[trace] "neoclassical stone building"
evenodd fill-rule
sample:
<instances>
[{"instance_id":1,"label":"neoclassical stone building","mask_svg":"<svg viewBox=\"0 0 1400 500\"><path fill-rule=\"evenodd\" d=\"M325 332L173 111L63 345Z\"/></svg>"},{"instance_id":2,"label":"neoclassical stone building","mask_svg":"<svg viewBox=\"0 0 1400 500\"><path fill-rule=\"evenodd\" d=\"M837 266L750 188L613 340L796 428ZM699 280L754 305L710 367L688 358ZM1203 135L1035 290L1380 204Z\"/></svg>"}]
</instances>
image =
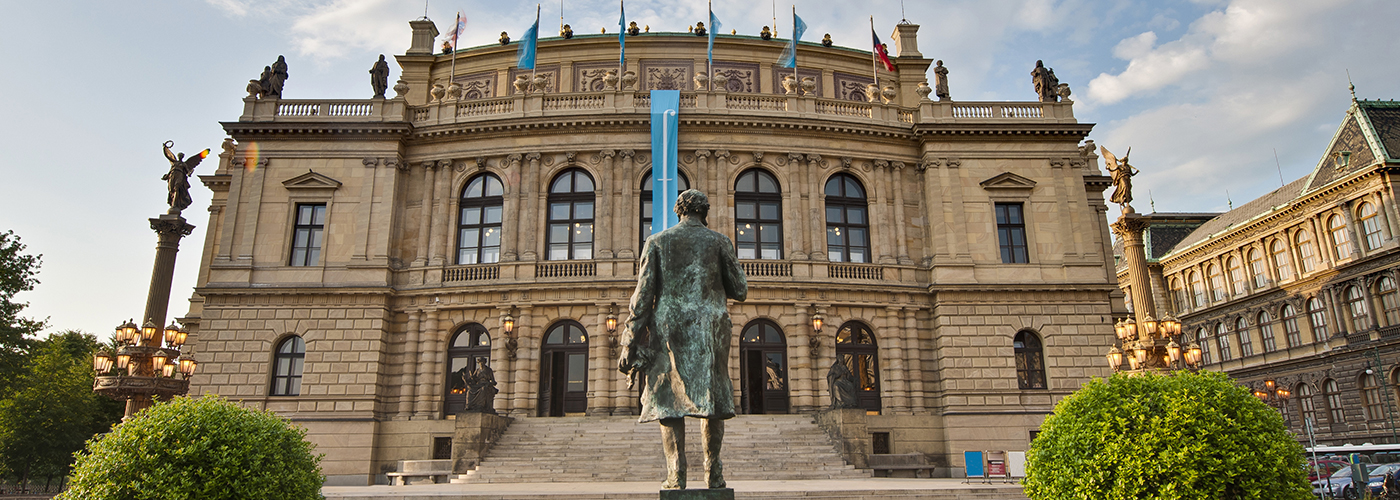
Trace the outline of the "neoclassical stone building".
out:
<instances>
[{"instance_id":1,"label":"neoclassical stone building","mask_svg":"<svg viewBox=\"0 0 1400 500\"><path fill-rule=\"evenodd\" d=\"M220 394L278 412L309 428L332 484L365 484L397 460L430 458L452 442L455 418L465 405L463 370L483 361L498 381L494 409L513 418L634 414L637 394L616 371L616 335L608 325L625 320L639 253L650 226L651 161L648 89L681 89L679 185L703 190L713 203L709 226L733 239L750 283L749 299L730 308L735 326L730 366L741 413L813 413L829 406L825 373L840 358L860 375L868 428L880 452L928 452L957 467L965 450L1022 450L1056 401L1107 370L1101 354L1111 345L1113 318L1125 315L1112 267L1102 176L1092 147L1079 147L1093 125L1076 122L1070 102L969 102L930 99L925 74L932 61L918 51L915 25L900 25L894 34L897 70L872 83L869 52L803 43L796 83L774 65L783 43L750 36L720 36L715 45L716 89L696 81L706 68L705 39L682 33L630 35L625 72L619 73L616 34L541 40L536 78L516 68L515 44L433 54L434 25L412 21L412 47L397 58L402 74L397 98L353 100L246 98L243 116L223 124L230 137L215 173L201 178L214 193L198 285L186 318L201 365L191 392Z\"/></svg>"},{"instance_id":2,"label":"neoclassical stone building","mask_svg":"<svg viewBox=\"0 0 1400 500\"><path fill-rule=\"evenodd\" d=\"M1312 173L1224 214L1149 214L1141 218L1148 226L1150 273L1157 310L1174 313L1183 323L1183 334L1195 339L1203 349L1205 369L1223 371L1256 390L1269 392L1268 381L1287 392L1288 400L1271 399L1304 443L1307 439L1305 420L1312 420L1315 439L1322 444L1393 442L1395 425L1400 424L1400 366L1400 296L1396 296L1400 269L1400 216L1395 201L1394 177L1400 145L1400 103L1354 99L1329 145ZM1126 291L1133 286L1124 266L1120 266L1119 281Z\"/></svg>"}]
</instances>

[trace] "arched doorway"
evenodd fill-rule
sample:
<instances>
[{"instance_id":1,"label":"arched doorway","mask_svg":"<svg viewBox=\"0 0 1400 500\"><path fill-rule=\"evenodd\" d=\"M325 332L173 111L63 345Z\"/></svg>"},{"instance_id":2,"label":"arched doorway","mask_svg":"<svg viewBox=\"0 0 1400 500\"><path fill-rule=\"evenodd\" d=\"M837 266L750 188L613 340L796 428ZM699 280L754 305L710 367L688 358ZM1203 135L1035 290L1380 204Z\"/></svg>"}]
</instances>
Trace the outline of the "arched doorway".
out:
<instances>
[{"instance_id":1,"label":"arched doorway","mask_svg":"<svg viewBox=\"0 0 1400 500\"><path fill-rule=\"evenodd\" d=\"M542 351L540 373L540 388L538 416L564 416L568 414L583 414L587 409L588 339L585 329L574 321L565 321L556 324L547 331Z\"/></svg>"},{"instance_id":2,"label":"arched doorway","mask_svg":"<svg viewBox=\"0 0 1400 500\"><path fill-rule=\"evenodd\" d=\"M766 320L757 320L745 327L741 335L741 412L747 414L786 414L789 409L789 379L787 375L786 350L785 340L781 330L776 324Z\"/></svg>"},{"instance_id":3,"label":"arched doorway","mask_svg":"<svg viewBox=\"0 0 1400 500\"><path fill-rule=\"evenodd\" d=\"M858 383L860 407L870 412L880 412L881 406L878 360L878 348L869 327L859 322L846 322L836 333L836 356L856 376Z\"/></svg>"},{"instance_id":4,"label":"arched doorway","mask_svg":"<svg viewBox=\"0 0 1400 500\"><path fill-rule=\"evenodd\" d=\"M454 415L465 410L467 402L468 379L480 362L489 366L491 341L488 331L481 324L473 323L464 326L455 334L448 349L449 367L447 374L446 393L444 397L444 410L446 415Z\"/></svg>"}]
</instances>

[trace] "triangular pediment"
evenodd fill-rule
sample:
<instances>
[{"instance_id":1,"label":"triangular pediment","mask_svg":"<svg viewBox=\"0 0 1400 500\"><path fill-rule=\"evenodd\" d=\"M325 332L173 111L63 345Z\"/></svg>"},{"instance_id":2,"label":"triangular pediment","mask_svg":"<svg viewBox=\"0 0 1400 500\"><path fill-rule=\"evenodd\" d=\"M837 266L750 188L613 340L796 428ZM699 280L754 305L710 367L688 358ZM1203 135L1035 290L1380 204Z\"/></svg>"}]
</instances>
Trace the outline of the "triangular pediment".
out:
<instances>
[{"instance_id":1,"label":"triangular pediment","mask_svg":"<svg viewBox=\"0 0 1400 500\"><path fill-rule=\"evenodd\" d=\"M1034 188L1036 182L1028 178L1009 172L1004 172L979 183L984 189L995 190L1030 190Z\"/></svg>"},{"instance_id":2,"label":"triangular pediment","mask_svg":"<svg viewBox=\"0 0 1400 500\"><path fill-rule=\"evenodd\" d=\"M309 170L308 172L284 181L283 182L284 187L288 189L331 190L339 189L342 183L327 176Z\"/></svg>"}]
</instances>

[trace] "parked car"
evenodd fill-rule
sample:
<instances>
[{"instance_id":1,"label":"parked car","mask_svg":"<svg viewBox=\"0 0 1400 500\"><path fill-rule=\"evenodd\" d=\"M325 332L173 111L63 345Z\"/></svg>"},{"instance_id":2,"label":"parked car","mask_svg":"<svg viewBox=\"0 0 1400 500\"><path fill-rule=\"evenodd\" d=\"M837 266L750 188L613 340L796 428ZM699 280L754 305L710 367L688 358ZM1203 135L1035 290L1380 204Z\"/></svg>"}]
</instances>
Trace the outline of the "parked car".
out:
<instances>
[{"instance_id":1,"label":"parked car","mask_svg":"<svg viewBox=\"0 0 1400 500\"><path fill-rule=\"evenodd\" d=\"M1322 498L1341 498L1345 488L1351 484L1352 480L1350 467L1343 467L1334 471L1330 476L1326 476L1312 482L1313 488L1313 494ZM1373 464L1363 464L1369 472L1380 466Z\"/></svg>"},{"instance_id":2,"label":"parked car","mask_svg":"<svg viewBox=\"0 0 1400 500\"><path fill-rule=\"evenodd\" d=\"M1400 474L1400 464L1393 463L1376 466L1368 465L1368 486L1371 490L1373 494L1379 494L1382 489L1382 485L1384 477L1387 473L1396 473ZM1356 500L1360 498L1359 492L1348 476L1346 485L1342 486L1340 498L1347 500Z\"/></svg>"},{"instance_id":3,"label":"parked car","mask_svg":"<svg viewBox=\"0 0 1400 500\"><path fill-rule=\"evenodd\" d=\"M1331 475L1339 469L1349 465L1345 460L1321 458L1316 460L1309 460L1307 467L1308 481L1311 483Z\"/></svg>"}]
</instances>

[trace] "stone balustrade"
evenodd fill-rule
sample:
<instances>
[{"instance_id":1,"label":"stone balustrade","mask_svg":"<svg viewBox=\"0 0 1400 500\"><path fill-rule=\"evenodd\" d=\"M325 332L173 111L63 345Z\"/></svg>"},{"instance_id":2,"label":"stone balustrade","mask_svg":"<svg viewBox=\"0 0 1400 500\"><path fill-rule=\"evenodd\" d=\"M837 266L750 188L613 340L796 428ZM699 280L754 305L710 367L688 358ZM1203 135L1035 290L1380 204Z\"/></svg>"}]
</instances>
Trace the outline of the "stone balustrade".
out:
<instances>
[{"instance_id":1,"label":"stone balustrade","mask_svg":"<svg viewBox=\"0 0 1400 500\"><path fill-rule=\"evenodd\" d=\"M501 281L516 283L521 282L590 281L615 278L627 281L634 280L639 262L633 259L599 259L570 261L519 261L482 264L441 266L441 284L454 286L472 283ZM741 262L749 281L803 281L809 279L825 282L836 281L868 281L917 283L916 267L907 265L859 264L796 260L746 260Z\"/></svg>"}]
</instances>

